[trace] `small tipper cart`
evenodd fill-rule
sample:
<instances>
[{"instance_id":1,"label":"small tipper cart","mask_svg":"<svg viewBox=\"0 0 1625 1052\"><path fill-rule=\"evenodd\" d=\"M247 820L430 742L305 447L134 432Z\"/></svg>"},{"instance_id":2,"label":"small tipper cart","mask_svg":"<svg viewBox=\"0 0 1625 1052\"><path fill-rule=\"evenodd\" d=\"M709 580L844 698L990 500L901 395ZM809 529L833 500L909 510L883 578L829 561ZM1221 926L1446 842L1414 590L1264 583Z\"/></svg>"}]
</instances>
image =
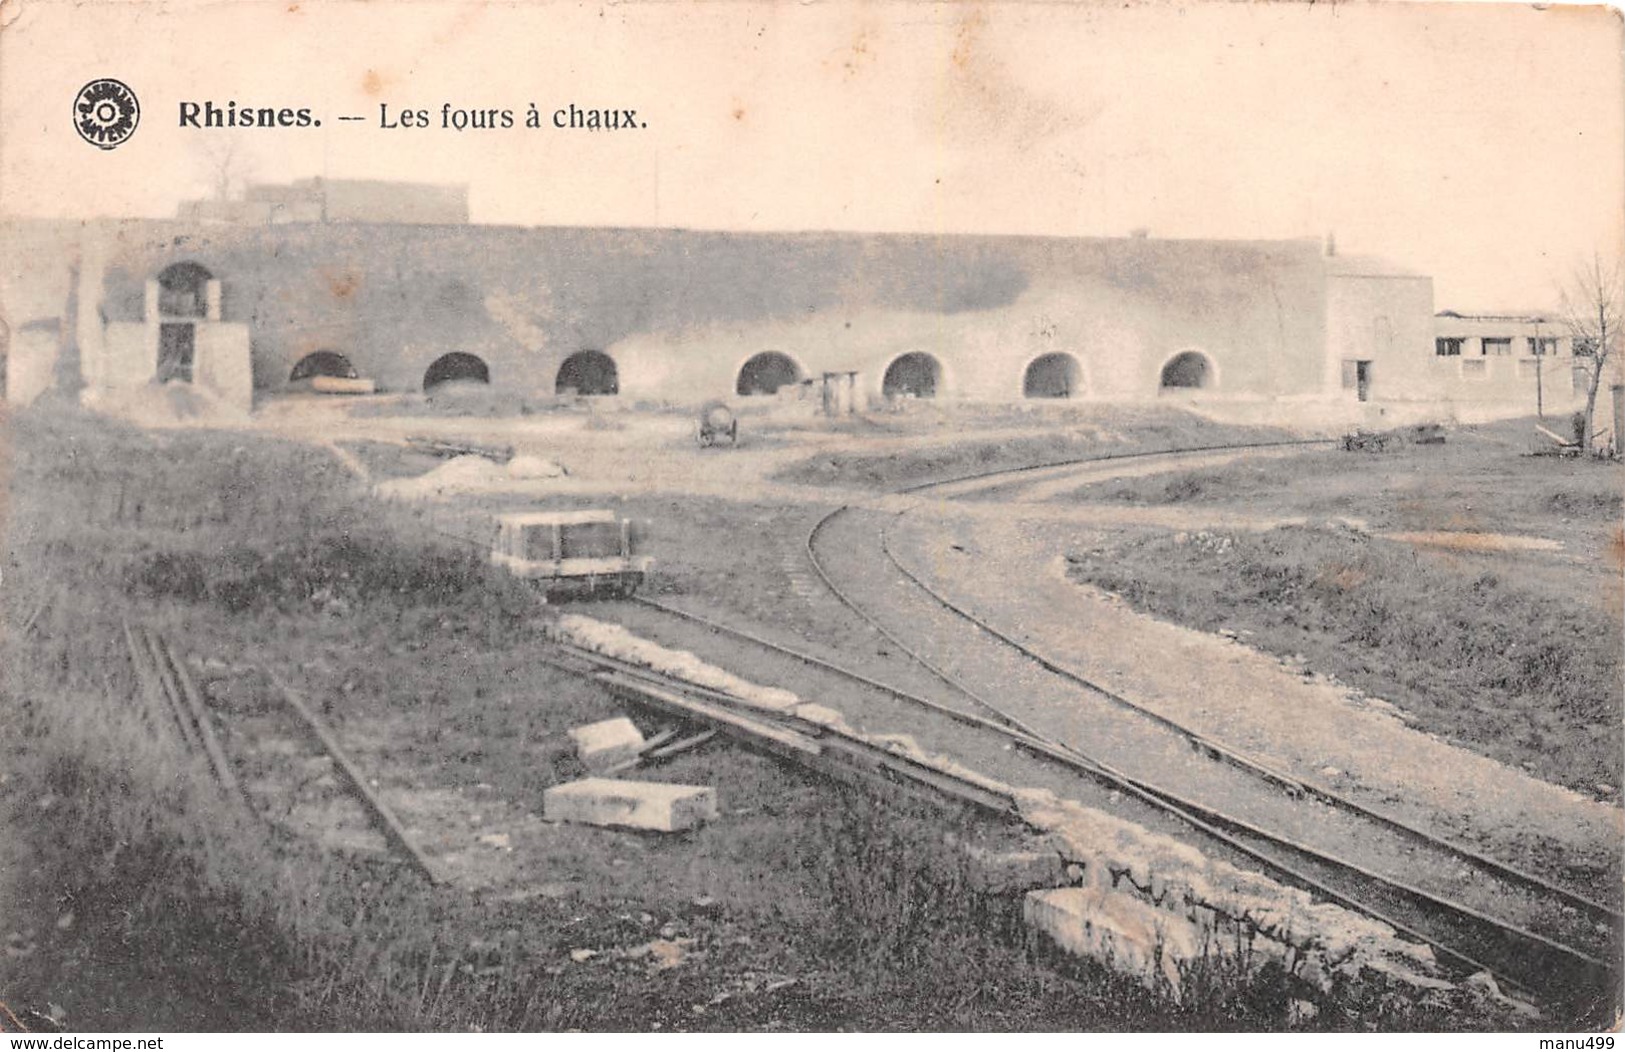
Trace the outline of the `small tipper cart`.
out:
<instances>
[{"instance_id":1,"label":"small tipper cart","mask_svg":"<svg viewBox=\"0 0 1625 1052\"><path fill-rule=\"evenodd\" d=\"M632 555L631 522L606 509L563 511L532 511L497 516L497 536L491 556L493 563L522 578L535 581L551 596L630 597L642 582L652 562L651 557Z\"/></svg>"}]
</instances>

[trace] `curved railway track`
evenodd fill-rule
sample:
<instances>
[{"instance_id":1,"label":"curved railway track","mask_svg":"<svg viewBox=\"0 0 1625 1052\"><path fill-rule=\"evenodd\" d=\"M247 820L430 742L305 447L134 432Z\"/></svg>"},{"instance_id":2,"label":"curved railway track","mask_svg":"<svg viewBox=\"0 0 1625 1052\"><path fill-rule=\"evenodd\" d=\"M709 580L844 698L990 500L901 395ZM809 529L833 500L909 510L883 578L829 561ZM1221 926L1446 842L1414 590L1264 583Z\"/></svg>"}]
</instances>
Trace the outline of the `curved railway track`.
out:
<instances>
[{"instance_id":1,"label":"curved railway track","mask_svg":"<svg viewBox=\"0 0 1625 1052\"><path fill-rule=\"evenodd\" d=\"M1029 647L936 590L892 553L883 523L860 527L837 548L851 555L867 533L871 552L914 597L1074 691L1099 699L1206 758L1297 807L1318 809L1404 842L1401 851L1426 856L1435 872L1454 869L1479 891L1474 902L1343 856L1269 824L1204 802L1196 793L1156 784L1033 725L964 681L964 677L913 647L837 578L842 572L820 552L823 537L866 511L845 505L820 517L803 539L806 559L836 601L969 705L966 709L896 687L851 668L733 625L643 597L628 605L696 625L880 694L912 709L977 730L1107 792L1096 804L1167 831L1170 822L1193 841L1233 860L1250 860L1286 883L1376 919L1433 949L1438 958L1465 973L1488 971L1506 988L1588 1019L1606 1011L1618 973L1620 911L1532 873L1443 838L1270 765L1094 682L1088 676ZM919 494L948 487L994 490L1036 475L1108 462L1321 444L1311 441L1208 446L1067 459L968 474L906 486L892 496ZM1506 916L1497 901L1520 906L1528 922Z\"/></svg>"},{"instance_id":2,"label":"curved railway track","mask_svg":"<svg viewBox=\"0 0 1625 1052\"><path fill-rule=\"evenodd\" d=\"M1544 878L1380 812L1329 789L1277 769L1114 691L1024 644L937 591L892 553L883 524L872 529L874 546L893 574L923 599L994 644L1045 673L1110 704L1305 807L1326 808L1403 843L1400 851L1416 854L1433 875L1457 873L1456 882L1407 880L1206 803L1199 798L1134 776L1033 726L906 642L836 578L842 573L820 550L821 541L841 519L854 519L860 512L845 505L820 518L805 537L806 554L819 578L842 605L986 716L972 717L978 725L1181 820L1190 830L1251 858L1291 883L1376 918L1431 946L1439 957L1464 969L1489 971L1509 986L1571 1004L1590 1000L1611 986L1621 917L1618 910ZM1229 449L1276 448L1290 443L1267 443L1254 446L1209 447L1061 461L970 474L906 487L897 493L919 494L951 485L986 482L991 489L1033 473L1118 459L1171 457ZM948 707L894 690L895 695L940 710ZM777 646L726 626L713 626L763 645ZM849 532L839 549L849 555L856 550ZM836 673L866 679L824 661Z\"/></svg>"},{"instance_id":3,"label":"curved railway track","mask_svg":"<svg viewBox=\"0 0 1625 1052\"><path fill-rule=\"evenodd\" d=\"M1607 980L1608 966L1602 958L1346 860L1129 775L1078 750L1024 730L996 716L980 714L910 692L801 649L770 640L754 632L652 599L638 598L636 605L777 654L880 693L892 699L1004 740L1039 761L1090 780L1104 792L1088 803L1155 827L1158 819L1174 819L1177 827L1159 826L1235 862L1258 864L1286 883L1374 918L1435 949L1437 957L1464 975L1485 970L1496 976L1503 987L1548 1004L1596 989Z\"/></svg>"},{"instance_id":4,"label":"curved railway track","mask_svg":"<svg viewBox=\"0 0 1625 1052\"><path fill-rule=\"evenodd\" d=\"M1360 803L1325 786L1272 767L1251 756L1110 689L1005 633L983 618L952 601L896 556L882 531L880 547L892 566L938 605L1043 668L1185 738L1198 751L1264 778L1296 797L1309 797L1388 827L1404 835L1442 849L1493 872L1511 882L1560 899L1578 909L1591 912L1598 922L1619 923L1622 915L1610 907L1532 873Z\"/></svg>"}]
</instances>

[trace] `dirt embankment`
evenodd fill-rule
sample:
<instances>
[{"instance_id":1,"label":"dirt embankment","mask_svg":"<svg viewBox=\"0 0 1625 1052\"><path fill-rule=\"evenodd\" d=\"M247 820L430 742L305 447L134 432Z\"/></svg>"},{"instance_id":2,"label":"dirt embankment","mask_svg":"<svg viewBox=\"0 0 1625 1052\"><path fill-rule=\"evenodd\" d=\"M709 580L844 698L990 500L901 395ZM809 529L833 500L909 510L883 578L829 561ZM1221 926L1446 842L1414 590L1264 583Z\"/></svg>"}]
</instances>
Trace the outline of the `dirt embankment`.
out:
<instances>
[{"instance_id":1,"label":"dirt embankment","mask_svg":"<svg viewBox=\"0 0 1625 1052\"><path fill-rule=\"evenodd\" d=\"M775 480L809 486L890 489L956 478L969 474L1094 456L1231 443L1273 441L1295 437L1282 429L1221 424L1181 410L1095 407L1070 413L1057 421L997 435L975 436L975 427L948 416L930 415L940 431L913 436L907 446L867 450L861 447L822 452L775 473Z\"/></svg>"}]
</instances>

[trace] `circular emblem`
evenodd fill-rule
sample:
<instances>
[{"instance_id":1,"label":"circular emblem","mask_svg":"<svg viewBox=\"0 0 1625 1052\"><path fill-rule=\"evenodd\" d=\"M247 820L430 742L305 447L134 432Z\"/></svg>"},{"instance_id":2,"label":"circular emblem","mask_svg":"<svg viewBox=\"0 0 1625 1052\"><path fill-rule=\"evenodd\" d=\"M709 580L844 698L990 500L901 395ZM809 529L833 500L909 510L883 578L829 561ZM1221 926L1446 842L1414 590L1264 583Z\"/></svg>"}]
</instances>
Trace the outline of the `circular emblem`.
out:
<instances>
[{"instance_id":1,"label":"circular emblem","mask_svg":"<svg viewBox=\"0 0 1625 1052\"><path fill-rule=\"evenodd\" d=\"M101 149L110 150L125 142L134 133L140 117L139 103L133 91L121 81L110 78L100 78L87 83L77 94L74 104L74 125L80 136L89 143Z\"/></svg>"}]
</instances>

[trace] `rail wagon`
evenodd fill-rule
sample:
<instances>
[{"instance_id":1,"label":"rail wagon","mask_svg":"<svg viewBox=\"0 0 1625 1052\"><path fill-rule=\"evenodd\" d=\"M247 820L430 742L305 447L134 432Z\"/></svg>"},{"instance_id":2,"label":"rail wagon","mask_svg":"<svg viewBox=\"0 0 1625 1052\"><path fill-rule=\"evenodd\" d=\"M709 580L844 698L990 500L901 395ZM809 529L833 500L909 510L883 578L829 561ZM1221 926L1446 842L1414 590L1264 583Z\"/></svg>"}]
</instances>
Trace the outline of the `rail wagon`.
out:
<instances>
[{"instance_id":1,"label":"rail wagon","mask_svg":"<svg viewBox=\"0 0 1625 1052\"><path fill-rule=\"evenodd\" d=\"M738 420L726 403L719 401L711 401L702 406L696 429L696 439L701 447L708 447L724 443L731 445L738 444Z\"/></svg>"},{"instance_id":2,"label":"rail wagon","mask_svg":"<svg viewBox=\"0 0 1625 1052\"><path fill-rule=\"evenodd\" d=\"M624 597L634 594L654 561L650 557L632 554L631 522L606 509L562 511L531 511L497 516L497 533L491 557L493 563L524 579L535 581L551 596Z\"/></svg>"}]
</instances>

